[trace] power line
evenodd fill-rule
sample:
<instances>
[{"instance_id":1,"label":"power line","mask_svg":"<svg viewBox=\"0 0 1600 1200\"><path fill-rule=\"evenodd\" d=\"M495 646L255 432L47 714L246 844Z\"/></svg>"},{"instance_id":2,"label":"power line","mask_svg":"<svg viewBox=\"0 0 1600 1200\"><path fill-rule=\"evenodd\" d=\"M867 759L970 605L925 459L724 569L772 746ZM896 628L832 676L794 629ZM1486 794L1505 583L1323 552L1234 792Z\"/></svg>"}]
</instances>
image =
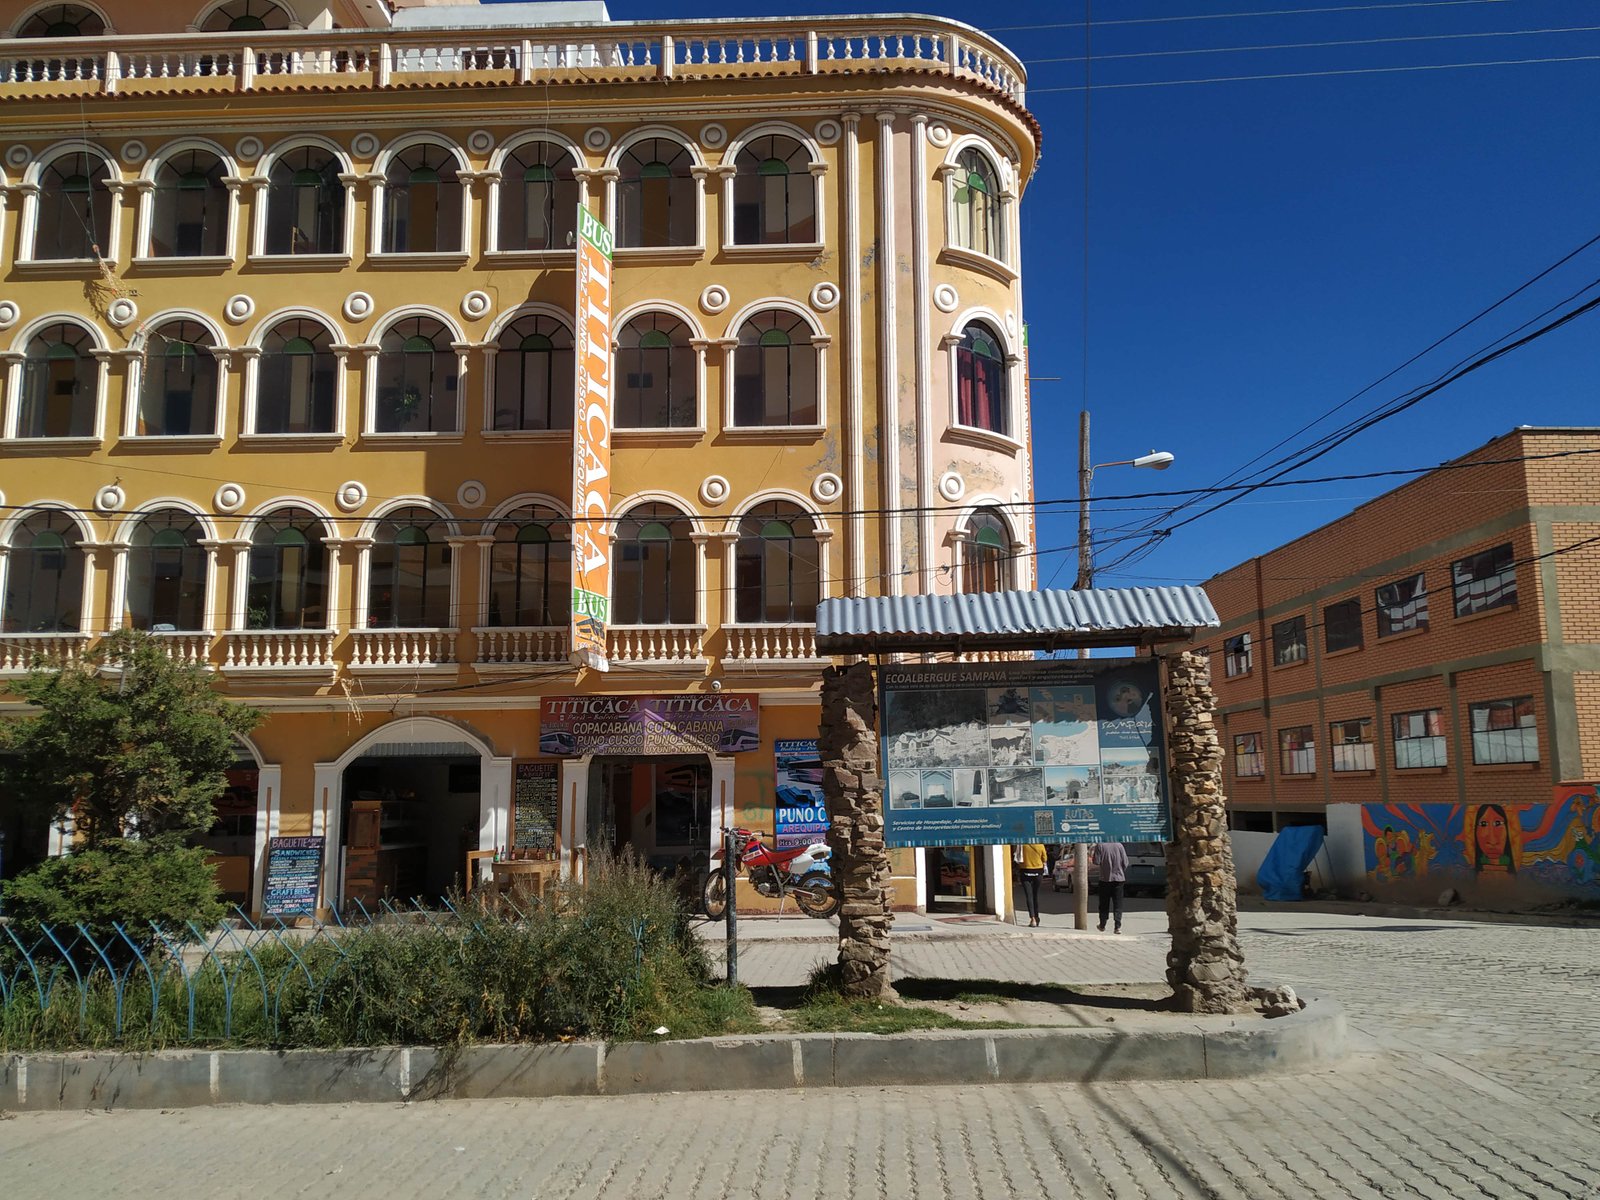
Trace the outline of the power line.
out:
<instances>
[{"instance_id":1,"label":"power line","mask_svg":"<svg viewBox=\"0 0 1600 1200\"><path fill-rule=\"evenodd\" d=\"M1320 15L1353 12L1367 13L1390 10L1413 9L1431 9L1511 3L1516 0L1398 0L1394 2L1362 5L1343 5L1313 8L1224 12L1218 13L1182 14L1163 17L1128 18L1099 21L1101 26L1128 26L1270 17ZM1081 28L1086 22L1059 22L1012 26L986 26L989 33Z\"/></svg>"}]
</instances>

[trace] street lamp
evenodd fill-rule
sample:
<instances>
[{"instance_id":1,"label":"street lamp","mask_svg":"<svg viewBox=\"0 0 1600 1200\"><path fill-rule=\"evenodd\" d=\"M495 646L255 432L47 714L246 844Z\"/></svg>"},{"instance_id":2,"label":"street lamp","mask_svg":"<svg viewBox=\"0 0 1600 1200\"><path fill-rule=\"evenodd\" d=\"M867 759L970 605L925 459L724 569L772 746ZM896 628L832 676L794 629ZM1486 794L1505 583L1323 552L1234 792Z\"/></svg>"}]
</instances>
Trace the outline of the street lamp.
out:
<instances>
[{"instance_id":1,"label":"street lamp","mask_svg":"<svg viewBox=\"0 0 1600 1200\"><path fill-rule=\"evenodd\" d=\"M1121 465L1158 470L1164 470L1172 464L1175 456L1171 452L1153 450L1147 454L1136 458L1091 465L1090 454L1090 414L1087 410L1080 412L1080 461L1079 474L1080 506L1078 552L1079 562L1075 588L1081 590L1092 587L1093 559L1091 544L1090 501L1093 476L1095 471L1102 468Z\"/></svg>"}]
</instances>

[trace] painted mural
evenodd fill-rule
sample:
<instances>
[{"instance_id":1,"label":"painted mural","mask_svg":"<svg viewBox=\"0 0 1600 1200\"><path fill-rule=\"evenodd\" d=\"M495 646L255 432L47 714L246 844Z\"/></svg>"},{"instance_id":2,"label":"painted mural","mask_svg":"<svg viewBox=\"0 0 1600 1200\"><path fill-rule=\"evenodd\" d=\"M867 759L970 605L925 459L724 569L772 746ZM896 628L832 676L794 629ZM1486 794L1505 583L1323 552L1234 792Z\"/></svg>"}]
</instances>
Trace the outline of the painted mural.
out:
<instances>
[{"instance_id":1,"label":"painted mural","mask_svg":"<svg viewBox=\"0 0 1600 1200\"><path fill-rule=\"evenodd\" d=\"M1586 783L1559 785L1552 804L1478 804L1474 805L1396 804L1362 806L1366 877L1377 885L1423 884L1436 879L1469 890L1517 885L1519 891L1564 893L1600 891L1600 785Z\"/></svg>"}]
</instances>

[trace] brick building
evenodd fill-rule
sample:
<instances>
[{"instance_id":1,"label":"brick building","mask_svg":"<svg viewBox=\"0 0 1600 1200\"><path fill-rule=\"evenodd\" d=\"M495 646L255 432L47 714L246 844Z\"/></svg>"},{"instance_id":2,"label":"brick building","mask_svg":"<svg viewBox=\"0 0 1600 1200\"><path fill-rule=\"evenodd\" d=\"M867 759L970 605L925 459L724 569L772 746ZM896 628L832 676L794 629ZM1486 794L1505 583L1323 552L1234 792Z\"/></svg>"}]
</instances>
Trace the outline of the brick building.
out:
<instances>
[{"instance_id":1,"label":"brick building","mask_svg":"<svg viewBox=\"0 0 1600 1200\"><path fill-rule=\"evenodd\" d=\"M1212 650L1230 807L1246 883L1272 832L1289 824L1321 821L1330 831L1324 873L1348 890L1437 895L1447 877L1469 898L1486 888L1518 904L1595 888L1593 852L1600 826L1594 788L1562 785L1600 777L1600 506L1600 429L1520 427L1290 543L1224 571L1205 585L1223 621Z\"/></svg>"}]
</instances>

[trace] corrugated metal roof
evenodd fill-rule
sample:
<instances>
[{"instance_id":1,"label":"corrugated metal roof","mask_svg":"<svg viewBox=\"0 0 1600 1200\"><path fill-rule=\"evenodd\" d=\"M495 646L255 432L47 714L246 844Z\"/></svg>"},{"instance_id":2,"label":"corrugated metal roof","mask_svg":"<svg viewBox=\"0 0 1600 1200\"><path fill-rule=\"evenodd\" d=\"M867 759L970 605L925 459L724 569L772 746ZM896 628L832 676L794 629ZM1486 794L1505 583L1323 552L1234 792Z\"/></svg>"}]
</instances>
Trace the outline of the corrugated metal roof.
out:
<instances>
[{"instance_id":1,"label":"corrugated metal roof","mask_svg":"<svg viewBox=\"0 0 1600 1200\"><path fill-rule=\"evenodd\" d=\"M1051 648L1081 644L1129 645L1186 636L1196 629L1217 627L1220 621L1206 593L1199 586L1003 592L946 596L925 595L830 599L819 604L817 615L817 646L824 653L861 652L877 648L937 650L980 647Z\"/></svg>"}]
</instances>

